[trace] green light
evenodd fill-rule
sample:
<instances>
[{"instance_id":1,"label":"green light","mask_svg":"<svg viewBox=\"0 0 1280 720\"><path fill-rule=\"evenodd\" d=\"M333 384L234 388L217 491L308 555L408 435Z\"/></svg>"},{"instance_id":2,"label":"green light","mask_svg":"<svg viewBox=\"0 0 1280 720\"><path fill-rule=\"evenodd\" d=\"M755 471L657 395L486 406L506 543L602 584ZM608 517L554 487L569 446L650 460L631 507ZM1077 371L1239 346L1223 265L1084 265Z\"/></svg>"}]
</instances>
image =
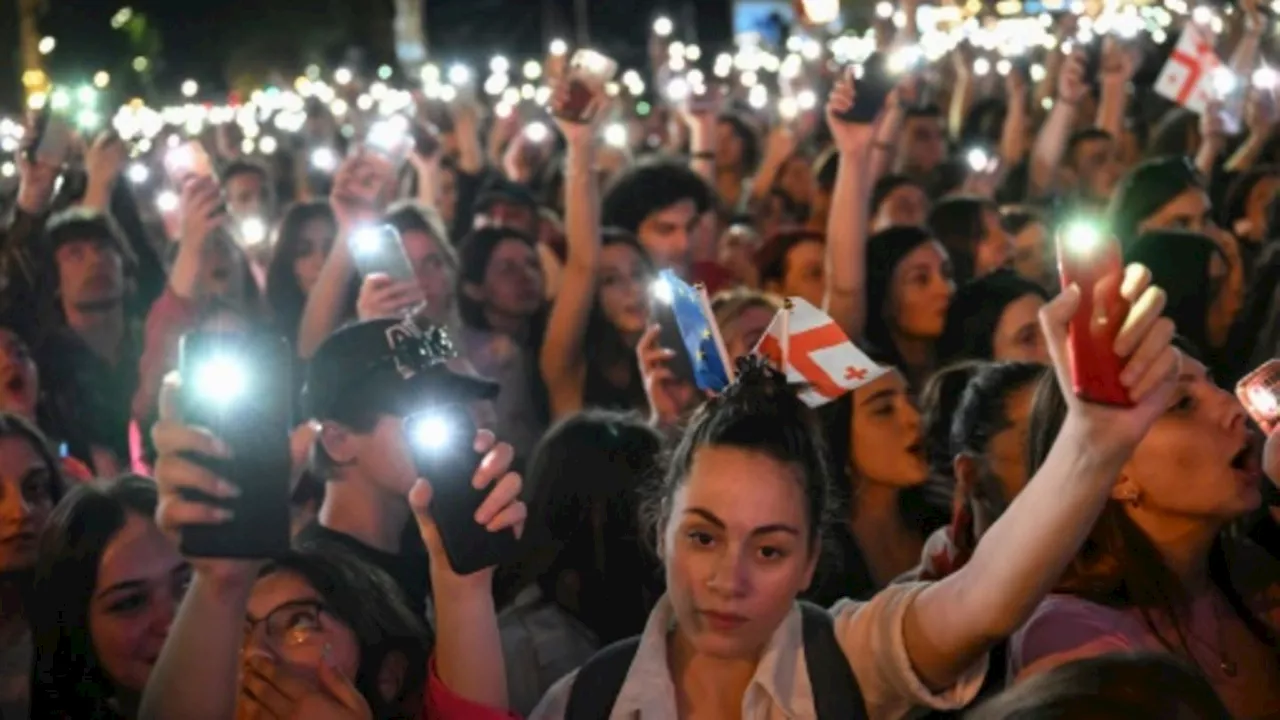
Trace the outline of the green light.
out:
<instances>
[{"instance_id":1,"label":"green light","mask_svg":"<svg viewBox=\"0 0 1280 720\"><path fill-rule=\"evenodd\" d=\"M651 105L646 101L639 101L636 106L636 111L638 115L643 117L649 115L651 111Z\"/></svg>"},{"instance_id":2,"label":"green light","mask_svg":"<svg viewBox=\"0 0 1280 720\"><path fill-rule=\"evenodd\" d=\"M377 76L382 80L389 80L393 73L392 68L387 65L381 65L377 71Z\"/></svg>"},{"instance_id":3,"label":"green light","mask_svg":"<svg viewBox=\"0 0 1280 720\"><path fill-rule=\"evenodd\" d=\"M53 110L58 111L65 110L70 104L71 100L69 94L64 90L60 89L54 91L51 97L51 105Z\"/></svg>"},{"instance_id":4,"label":"green light","mask_svg":"<svg viewBox=\"0 0 1280 720\"><path fill-rule=\"evenodd\" d=\"M83 105L92 105L96 100L97 93L94 88L88 86L84 86L78 89L77 95L78 101Z\"/></svg>"}]
</instances>

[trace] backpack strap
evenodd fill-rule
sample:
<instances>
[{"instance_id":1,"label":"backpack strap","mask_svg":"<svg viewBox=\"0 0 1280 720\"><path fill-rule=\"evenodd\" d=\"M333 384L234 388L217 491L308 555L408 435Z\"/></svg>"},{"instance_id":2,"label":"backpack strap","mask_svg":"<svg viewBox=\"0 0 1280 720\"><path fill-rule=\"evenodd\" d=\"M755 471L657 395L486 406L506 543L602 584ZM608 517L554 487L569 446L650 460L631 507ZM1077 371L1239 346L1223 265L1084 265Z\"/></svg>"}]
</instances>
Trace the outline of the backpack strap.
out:
<instances>
[{"instance_id":1,"label":"backpack strap","mask_svg":"<svg viewBox=\"0 0 1280 720\"><path fill-rule=\"evenodd\" d=\"M571 689L564 720L605 720L609 715L617 699L640 643L639 636L615 642L593 655L579 670Z\"/></svg>"},{"instance_id":2,"label":"backpack strap","mask_svg":"<svg viewBox=\"0 0 1280 720\"><path fill-rule=\"evenodd\" d=\"M809 602L801 601L799 605L801 610L805 660L813 694L816 717L820 720L839 720L867 718L866 706L856 678L836 638L832 618L826 610Z\"/></svg>"}]
</instances>

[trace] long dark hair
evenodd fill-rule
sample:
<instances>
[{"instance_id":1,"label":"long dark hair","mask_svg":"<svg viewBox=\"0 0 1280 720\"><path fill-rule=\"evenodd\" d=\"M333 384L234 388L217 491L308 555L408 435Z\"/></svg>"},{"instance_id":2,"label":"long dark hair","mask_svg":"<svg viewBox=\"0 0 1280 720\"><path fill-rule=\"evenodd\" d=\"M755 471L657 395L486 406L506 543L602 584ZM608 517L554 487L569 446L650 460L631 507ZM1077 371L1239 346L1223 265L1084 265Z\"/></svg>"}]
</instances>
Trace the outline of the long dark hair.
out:
<instances>
[{"instance_id":1,"label":"long dark hair","mask_svg":"<svg viewBox=\"0 0 1280 720\"><path fill-rule=\"evenodd\" d=\"M584 349L589 380L585 386L584 403L590 407L605 407L613 409L644 409L647 403L642 378L634 363L635 350L604 314L599 299L599 282L597 282L584 336ZM602 231L602 246L624 245L635 251L651 274L655 268L649 255L632 234L616 228L607 228ZM628 371L628 382L620 387L606 381L608 367L624 364Z\"/></svg>"},{"instance_id":2,"label":"long dark hair","mask_svg":"<svg viewBox=\"0 0 1280 720\"><path fill-rule=\"evenodd\" d=\"M286 212L277 227L273 253L267 270L265 294L275 325L283 335L292 341L296 336L307 296L298 283L294 270L294 264L300 255L303 241L302 231L305 226L315 220L323 220L334 226L335 221L328 203L322 202L294 203Z\"/></svg>"},{"instance_id":3,"label":"long dark hair","mask_svg":"<svg viewBox=\"0 0 1280 720\"><path fill-rule=\"evenodd\" d=\"M1126 514L1118 501L1110 500L1055 590L1109 607L1138 609L1149 630L1168 651L1193 659L1187 640L1188 632L1182 620L1187 600L1185 590L1176 576L1168 567L1151 541ZM1044 462L1066 419L1068 407L1053 373L1046 373L1039 381L1034 398L1029 430L1028 477L1032 478ZM1208 560L1209 578L1254 636L1274 651L1277 647L1275 635L1251 610L1233 582L1228 561L1230 540L1223 533L1213 543ZM1155 623L1156 613L1166 617L1173 626L1175 638L1167 637Z\"/></svg>"},{"instance_id":4,"label":"long dark hair","mask_svg":"<svg viewBox=\"0 0 1280 720\"><path fill-rule=\"evenodd\" d=\"M533 491L520 571L520 587L536 583L544 599L558 603L592 630L602 645L639 634L660 591L660 575L655 557L645 546L638 519L640 490L660 474L661 436L636 416L592 409L569 417L550 429L533 452L526 475ZM565 573L573 573L579 589L572 608L563 602L561 587Z\"/></svg>"},{"instance_id":5,"label":"long dark hair","mask_svg":"<svg viewBox=\"0 0 1280 720\"><path fill-rule=\"evenodd\" d=\"M282 572L293 573L303 578L321 597L328 612L348 626L356 637L360 652L359 668L352 682L370 705L376 718L414 717L402 703L418 697L425 683L427 660L433 643L426 623L416 617L402 600L393 580L385 572L354 557L340 547L292 550L263 569L260 578ZM387 701L379 690L379 674L385 660L391 653L402 653L406 661L406 672L397 698Z\"/></svg>"},{"instance_id":6,"label":"long dark hair","mask_svg":"<svg viewBox=\"0 0 1280 720\"><path fill-rule=\"evenodd\" d=\"M464 284L483 285L485 275L494 252L501 243L511 240L523 243L536 252L537 245L534 239L521 231L509 228L488 227L471 232L459 245L459 264L457 300L460 317L465 326L482 330L491 330L482 303L471 298L464 290ZM546 323L547 310L545 303L529 321L530 332L526 343L527 347L536 348L540 347Z\"/></svg>"},{"instance_id":7,"label":"long dark hair","mask_svg":"<svg viewBox=\"0 0 1280 720\"><path fill-rule=\"evenodd\" d=\"M96 720L121 717L112 704L116 689L99 665L89 628L89 608L103 553L113 537L124 527L130 514L150 519L155 513L158 495L154 482L139 476L128 475L102 484L77 486L57 505L41 537L33 585L34 604L29 615L35 648L35 666L32 675L31 716L41 718L87 718Z\"/></svg>"}]
</instances>

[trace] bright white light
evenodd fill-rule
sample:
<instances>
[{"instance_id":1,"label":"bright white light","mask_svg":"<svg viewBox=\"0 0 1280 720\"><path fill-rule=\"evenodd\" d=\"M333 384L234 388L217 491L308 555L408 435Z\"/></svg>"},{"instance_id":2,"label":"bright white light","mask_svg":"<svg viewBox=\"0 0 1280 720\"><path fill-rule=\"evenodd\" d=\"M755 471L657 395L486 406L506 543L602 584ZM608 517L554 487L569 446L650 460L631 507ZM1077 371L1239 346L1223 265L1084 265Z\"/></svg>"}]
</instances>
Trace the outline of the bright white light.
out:
<instances>
[{"instance_id":1,"label":"bright white light","mask_svg":"<svg viewBox=\"0 0 1280 720\"><path fill-rule=\"evenodd\" d=\"M108 86L110 82L110 75L104 71L98 71L94 76L93 81L94 85L99 88L104 88Z\"/></svg>"},{"instance_id":2,"label":"bright white light","mask_svg":"<svg viewBox=\"0 0 1280 720\"><path fill-rule=\"evenodd\" d=\"M991 67L990 61L986 58L980 57L975 60L973 64L973 70L974 74L981 77L989 74Z\"/></svg>"},{"instance_id":3,"label":"bright white light","mask_svg":"<svg viewBox=\"0 0 1280 720\"><path fill-rule=\"evenodd\" d=\"M1236 89L1238 81L1233 71L1225 67L1219 67L1212 72L1212 81L1215 92L1218 97L1224 97L1229 95Z\"/></svg>"},{"instance_id":4,"label":"bright white light","mask_svg":"<svg viewBox=\"0 0 1280 720\"><path fill-rule=\"evenodd\" d=\"M534 143L543 143L549 138L550 134L549 130L544 123L536 121L528 124L525 128L524 134L527 139Z\"/></svg>"},{"instance_id":5,"label":"bright white light","mask_svg":"<svg viewBox=\"0 0 1280 720\"><path fill-rule=\"evenodd\" d=\"M652 283L650 287L650 292L655 300L666 305L672 304L674 297L674 293L673 289L668 281L660 278Z\"/></svg>"},{"instance_id":6,"label":"bright white light","mask_svg":"<svg viewBox=\"0 0 1280 720\"><path fill-rule=\"evenodd\" d=\"M215 356L198 366L192 379L196 393L205 401L216 405L225 406L242 396L248 388L247 372L242 364L230 356Z\"/></svg>"},{"instance_id":7,"label":"bright white light","mask_svg":"<svg viewBox=\"0 0 1280 720\"><path fill-rule=\"evenodd\" d=\"M381 248L381 230L377 228L366 228L360 230L353 234L352 239L352 247L357 254L363 256L367 256L375 254L379 252Z\"/></svg>"},{"instance_id":8,"label":"bright white light","mask_svg":"<svg viewBox=\"0 0 1280 720\"><path fill-rule=\"evenodd\" d=\"M1193 22L1200 24L1208 24L1214 16L1213 12L1209 7L1203 6L1197 6L1191 13Z\"/></svg>"},{"instance_id":9,"label":"bright white light","mask_svg":"<svg viewBox=\"0 0 1280 720\"><path fill-rule=\"evenodd\" d=\"M996 65L996 71L1001 76L1006 76L1012 71L1012 63L1007 59L1001 58Z\"/></svg>"},{"instance_id":10,"label":"bright white light","mask_svg":"<svg viewBox=\"0 0 1280 720\"><path fill-rule=\"evenodd\" d=\"M796 103L799 110L806 111L814 109L817 103L817 97L814 91L805 89L796 94Z\"/></svg>"},{"instance_id":11,"label":"bright white light","mask_svg":"<svg viewBox=\"0 0 1280 720\"><path fill-rule=\"evenodd\" d=\"M39 42L37 47L40 54L47 55L54 51L57 44L55 39L51 36L44 36Z\"/></svg>"},{"instance_id":12,"label":"bright white light","mask_svg":"<svg viewBox=\"0 0 1280 720\"><path fill-rule=\"evenodd\" d=\"M77 98L80 103L84 105L90 105L94 103L96 99L96 92L92 87L84 86L77 91Z\"/></svg>"},{"instance_id":13,"label":"bright white light","mask_svg":"<svg viewBox=\"0 0 1280 720\"><path fill-rule=\"evenodd\" d=\"M465 85L470 81L471 75L469 68L460 64L455 64L449 68L447 76L449 81L452 85Z\"/></svg>"},{"instance_id":14,"label":"bright white light","mask_svg":"<svg viewBox=\"0 0 1280 720\"><path fill-rule=\"evenodd\" d=\"M277 149L277 142L273 136L264 136L258 143L260 151L265 154L270 155L275 153Z\"/></svg>"},{"instance_id":15,"label":"bright white light","mask_svg":"<svg viewBox=\"0 0 1280 720\"><path fill-rule=\"evenodd\" d=\"M95 111L86 109L78 113L76 119L77 126L84 130L93 130L97 128L101 122L101 118Z\"/></svg>"},{"instance_id":16,"label":"bright white light","mask_svg":"<svg viewBox=\"0 0 1280 720\"><path fill-rule=\"evenodd\" d=\"M966 156L967 161L973 172L982 172L987 168L990 161L990 158L986 151L980 148L974 148L969 150Z\"/></svg>"},{"instance_id":17,"label":"bright white light","mask_svg":"<svg viewBox=\"0 0 1280 720\"><path fill-rule=\"evenodd\" d=\"M198 93L198 84L193 80L185 80L181 86L181 91L184 97L192 98Z\"/></svg>"},{"instance_id":18,"label":"bright white light","mask_svg":"<svg viewBox=\"0 0 1280 720\"><path fill-rule=\"evenodd\" d=\"M550 42L549 51L552 56L564 56L567 52L567 43L561 39L555 39Z\"/></svg>"},{"instance_id":19,"label":"bright white light","mask_svg":"<svg viewBox=\"0 0 1280 720\"><path fill-rule=\"evenodd\" d=\"M659 37L669 37L673 31L673 23L670 18L663 16L654 20L653 27L653 33Z\"/></svg>"},{"instance_id":20,"label":"bright white light","mask_svg":"<svg viewBox=\"0 0 1280 720\"><path fill-rule=\"evenodd\" d=\"M252 217L242 220L239 227L239 233L242 240L249 245L256 245L260 244L266 240L268 232L268 228L266 224L262 219L256 217Z\"/></svg>"},{"instance_id":21,"label":"bright white light","mask_svg":"<svg viewBox=\"0 0 1280 720\"><path fill-rule=\"evenodd\" d=\"M912 71L924 60L924 51L917 45L909 45L901 48L891 54L888 59L887 64L889 72L896 75Z\"/></svg>"},{"instance_id":22,"label":"bright white light","mask_svg":"<svg viewBox=\"0 0 1280 720\"><path fill-rule=\"evenodd\" d=\"M888 2L881 2L876 5L876 14L879 19L888 19L893 16L894 10L892 3Z\"/></svg>"},{"instance_id":23,"label":"bright white light","mask_svg":"<svg viewBox=\"0 0 1280 720\"><path fill-rule=\"evenodd\" d=\"M690 90L688 82L685 79L677 77L672 79L667 86L667 94L669 99L674 102L682 102L689 96Z\"/></svg>"},{"instance_id":24,"label":"bright white light","mask_svg":"<svg viewBox=\"0 0 1280 720\"><path fill-rule=\"evenodd\" d=\"M781 98L778 102L778 114L784 120L789 121L794 119L799 113L796 100L792 98Z\"/></svg>"},{"instance_id":25,"label":"bright white light","mask_svg":"<svg viewBox=\"0 0 1280 720\"><path fill-rule=\"evenodd\" d=\"M256 144L254 140L250 138L244 138L241 143L241 152L246 155L252 155L256 150Z\"/></svg>"},{"instance_id":26,"label":"bright white light","mask_svg":"<svg viewBox=\"0 0 1280 720\"><path fill-rule=\"evenodd\" d=\"M1043 81L1047 75L1047 71L1044 65L1039 64L1035 64L1030 67L1030 76L1032 81L1037 83Z\"/></svg>"},{"instance_id":27,"label":"bright white light","mask_svg":"<svg viewBox=\"0 0 1280 720\"><path fill-rule=\"evenodd\" d=\"M127 172L128 179L134 184L143 184L148 181L150 173L146 165L140 162L136 162L129 165Z\"/></svg>"},{"instance_id":28,"label":"bright white light","mask_svg":"<svg viewBox=\"0 0 1280 720\"><path fill-rule=\"evenodd\" d=\"M146 57L138 56L132 60L131 67L138 73L146 72L149 66L149 61Z\"/></svg>"},{"instance_id":29,"label":"bright white light","mask_svg":"<svg viewBox=\"0 0 1280 720\"><path fill-rule=\"evenodd\" d=\"M1259 384L1249 388L1247 395L1249 402L1256 414L1267 417L1274 416L1280 408L1280 404L1272 390L1265 385Z\"/></svg>"},{"instance_id":30,"label":"bright white light","mask_svg":"<svg viewBox=\"0 0 1280 720\"><path fill-rule=\"evenodd\" d=\"M1102 232L1095 225L1085 221L1074 221L1063 230L1062 239L1067 250L1076 255L1086 255L1096 251L1102 240Z\"/></svg>"},{"instance_id":31,"label":"bright white light","mask_svg":"<svg viewBox=\"0 0 1280 720\"><path fill-rule=\"evenodd\" d=\"M351 70L344 67L340 67L335 71L334 76L335 82L340 85L347 85L353 80L353 74Z\"/></svg>"},{"instance_id":32,"label":"bright white light","mask_svg":"<svg viewBox=\"0 0 1280 720\"><path fill-rule=\"evenodd\" d=\"M1271 90L1275 89L1278 81L1280 81L1280 76L1275 69L1265 66L1257 69L1252 76L1252 83L1256 88L1266 90Z\"/></svg>"},{"instance_id":33,"label":"bright white light","mask_svg":"<svg viewBox=\"0 0 1280 720\"><path fill-rule=\"evenodd\" d=\"M490 71L495 74L504 74L509 72L510 66L509 60L503 56L495 56L490 60L489 65Z\"/></svg>"},{"instance_id":34,"label":"bright white light","mask_svg":"<svg viewBox=\"0 0 1280 720\"><path fill-rule=\"evenodd\" d=\"M16 175L16 168L14 162L5 162L0 165L0 177L11 178Z\"/></svg>"},{"instance_id":35,"label":"bright white light","mask_svg":"<svg viewBox=\"0 0 1280 720\"><path fill-rule=\"evenodd\" d=\"M157 209L163 213L171 213L177 210L179 206L179 199L177 194L170 190L164 190L159 193L156 198Z\"/></svg>"},{"instance_id":36,"label":"bright white light","mask_svg":"<svg viewBox=\"0 0 1280 720\"><path fill-rule=\"evenodd\" d=\"M321 147L313 150L310 155L310 163L313 168L322 172L331 173L335 170L338 164L338 159L337 154L332 148L326 147Z\"/></svg>"},{"instance_id":37,"label":"bright white light","mask_svg":"<svg viewBox=\"0 0 1280 720\"><path fill-rule=\"evenodd\" d=\"M762 109L768 104L769 96L767 88L763 85L756 85L749 90L748 97L748 104L755 109Z\"/></svg>"},{"instance_id":38,"label":"bright white light","mask_svg":"<svg viewBox=\"0 0 1280 720\"><path fill-rule=\"evenodd\" d=\"M401 124L393 122L391 118L377 122L370 128L368 136L368 144L378 150L389 153L394 153L402 147L406 140L406 129Z\"/></svg>"},{"instance_id":39,"label":"bright white light","mask_svg":"<svg viewBox=\"0 0 1280 720\"><path fill-rule=\"evenodd\" d=\"M453 433L453 429L443 417L433 415L413 419L413 426L410 433L414 443L418 448L429 451L437 451L449 447Z\"/></svg>"},{"instance_id":40,"label":"bright white light","mask_svg":"<svg viewBox=\"0 0 1280 720\"><path fill-rule=\"evenodd\" d=\"M606 143L614 147L621 148L626 148L628 145L628 134L626 126L621 123L614 123L607 126L604 131L604 138Z\"/></svg>"}]
</instances>

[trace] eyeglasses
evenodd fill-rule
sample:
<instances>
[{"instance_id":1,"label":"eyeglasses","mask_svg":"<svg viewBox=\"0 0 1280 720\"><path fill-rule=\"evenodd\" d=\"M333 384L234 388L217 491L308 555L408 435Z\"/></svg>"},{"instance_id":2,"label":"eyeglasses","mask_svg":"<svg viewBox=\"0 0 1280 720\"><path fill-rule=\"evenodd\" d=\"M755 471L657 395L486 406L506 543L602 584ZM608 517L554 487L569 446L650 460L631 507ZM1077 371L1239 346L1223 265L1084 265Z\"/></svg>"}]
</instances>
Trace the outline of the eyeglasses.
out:
<instances>
[{"instance_id":1,"label":"eyeglasses","mask_svg":"<svg viewBox=\"0 0 1280 720\"><path fill-rule=\"evenodd\" d=\"M296 647L309 644L323 629L320 618L321 614L330 612L325 604L317 600L299 600L285 603L277 607L260 619L246 618L244 645L248 645L258 627L263 625L268 640L277 647L282 648Z\"/></svg>"}]
</instances>

